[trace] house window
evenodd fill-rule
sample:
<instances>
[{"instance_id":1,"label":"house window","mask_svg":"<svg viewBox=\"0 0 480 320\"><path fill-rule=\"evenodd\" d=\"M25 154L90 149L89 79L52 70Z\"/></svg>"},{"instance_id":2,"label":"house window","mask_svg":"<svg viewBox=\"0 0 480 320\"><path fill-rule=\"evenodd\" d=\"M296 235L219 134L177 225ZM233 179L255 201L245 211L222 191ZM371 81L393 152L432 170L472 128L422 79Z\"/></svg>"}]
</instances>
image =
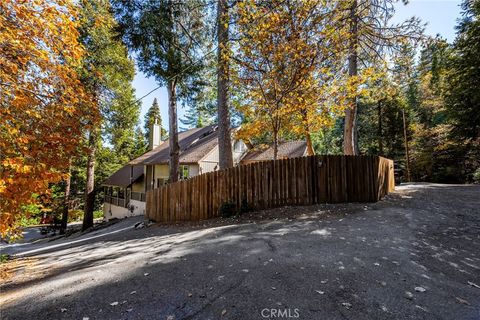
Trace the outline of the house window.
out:
<instances>
[{"instance_id":1,"label":"house window","mask_svg":"<svg viewBox=\"0 0 480 320\"><path fill-rule=\"evenodd\" d=\"M184 166L180 166L180 179L188 179L189 177L189 166L187 165L182 165Z\"/></svg>"},{"instance_id":2,"label":"house window","mask_svg":"<svg viewBox=\"0 0 480 320\"><path fill-rule=\"evenodd\" d=\"M245 145L241 140L237 140L234 144L234 151L237 152L244 152L245 150Z\"/></svg>"}]
</instances>

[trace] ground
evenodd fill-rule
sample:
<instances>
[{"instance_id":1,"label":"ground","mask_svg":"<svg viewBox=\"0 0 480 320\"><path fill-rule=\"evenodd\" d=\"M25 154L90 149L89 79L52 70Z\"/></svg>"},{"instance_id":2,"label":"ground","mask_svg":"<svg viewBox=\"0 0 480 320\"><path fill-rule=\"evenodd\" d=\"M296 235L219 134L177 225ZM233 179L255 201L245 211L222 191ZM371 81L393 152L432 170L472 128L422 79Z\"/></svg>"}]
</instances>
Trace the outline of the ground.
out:
<instances>
[{"instance_id":1,"label":"ground","mask_svg":"<svg viewBox=\"0 0 480 320\"><path fill-rule=\"evenodd\" d=\"M1 284L1 319L276 319L281 318L310 319L480 319L480 186L421 184L403 185L384 200L374 204L325 205L283 208L249 215L238 219L218 219L199 224L168 226L152 226L142 229L132 228L139 218L127 219L110 227L74 238L34 244L2 248L3 252L18 254L17 258L9 264L11 276Z\"/></svg>"}]
</instances>

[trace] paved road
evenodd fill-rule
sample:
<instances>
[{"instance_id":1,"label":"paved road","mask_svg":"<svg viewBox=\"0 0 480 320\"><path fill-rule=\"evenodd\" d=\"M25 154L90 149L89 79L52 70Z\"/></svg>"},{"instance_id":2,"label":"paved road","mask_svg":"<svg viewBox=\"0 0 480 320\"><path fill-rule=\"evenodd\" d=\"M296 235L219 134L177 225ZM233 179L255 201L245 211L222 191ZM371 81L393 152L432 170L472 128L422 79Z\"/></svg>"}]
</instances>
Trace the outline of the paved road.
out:
<instances>
[{"instance_id":1,"label":"paved road","mask_svg":"<svg viewBox=\"0 0 480 320\"><path fill-rule=\"evenodd\" d=\"M125 228L115 225L94 237L56 247L37 247L35 252L22 252L30 257L19 260L15 275L2 288L2 319L280 319L361 319L480 319L480 186L418 184L403 186L384 201L374 204L328 205L270 210L255 218L245 217L236 223L231 220L214 220L205 225L164 227L158 226L138 230L132 229L128 220L123 222Z\"/></svg>"}]
</instances>

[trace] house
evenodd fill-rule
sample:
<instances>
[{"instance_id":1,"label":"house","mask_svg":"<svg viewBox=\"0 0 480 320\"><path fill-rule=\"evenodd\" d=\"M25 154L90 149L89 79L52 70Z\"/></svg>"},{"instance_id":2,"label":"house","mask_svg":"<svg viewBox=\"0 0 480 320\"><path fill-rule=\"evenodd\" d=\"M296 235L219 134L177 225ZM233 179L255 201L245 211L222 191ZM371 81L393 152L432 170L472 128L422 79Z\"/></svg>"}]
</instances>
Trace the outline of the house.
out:
<instances>
[{"instance_id":1,"label":"house","mask_svg":"<svg viewBox=\"0 0 480 320\"><path fill-rule=\"evenodd\" d=\"M143 166L132 166L127 164L113 174L103 182L104 190L104 207L103 205L104 216L107 220L113 218L121 218L129 216L144 214L145 210L144 174L144 170Z\"/></svg>"},{"instance_id":2,"label":"house","mask_svg":"<svg viewBox=\"0 0 480 320\"><path fill-rule=\"evenodd\" d=\"M152 128L149 143L149 151L131 161L107 179L103 184L105 188L105 196L104 215L106 219L119 218L134 215L142 215L145 211L145 195L147 191L168 183L169 175L169 141L162 141L160 124L155 123ZM216 124L200 128L196 128L178 133L178 138L180 150L179 159L179 179L187 179L197 175L219 169L218 130ZM232 148L234 165L238 164L247 151L246 145L240 140L233 140Z\"/></svg>"},{"instance_id":3,"label":"house","mask_svg":"<svg viewBox=\"0 0 480 320\"><path fill-rule=\"evenodd\" d=\"M300 157L307 155L307 145L305 141L299 140L294 141L290 141L284 142L278 144L277 153L277 159L282 159ZM242 159L241 158L240 164L247 164L261 161L272 160L274 159L274 153L273 146L261 146L250 149Z\"/></svg>"}]
</instances>

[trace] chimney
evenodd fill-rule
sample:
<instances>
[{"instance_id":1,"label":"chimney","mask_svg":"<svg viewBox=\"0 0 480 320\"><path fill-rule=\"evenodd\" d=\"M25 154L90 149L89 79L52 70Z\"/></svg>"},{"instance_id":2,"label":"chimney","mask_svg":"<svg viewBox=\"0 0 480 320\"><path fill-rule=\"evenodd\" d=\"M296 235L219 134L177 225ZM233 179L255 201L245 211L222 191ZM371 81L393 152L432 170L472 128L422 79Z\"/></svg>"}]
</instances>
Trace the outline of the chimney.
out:
<instances>
[{"instance_id":1,"label":"chimney","mask_svg":"<svg viewBox=\"0 0 480 320\"><path fill-rule=\"evenodd\" d=\"M151 150L157 147L162 143L161 130L161 126L158 122L158 119L155 119L150 129L149 144L149 149Z\"/></svg>"}]
</instances>

